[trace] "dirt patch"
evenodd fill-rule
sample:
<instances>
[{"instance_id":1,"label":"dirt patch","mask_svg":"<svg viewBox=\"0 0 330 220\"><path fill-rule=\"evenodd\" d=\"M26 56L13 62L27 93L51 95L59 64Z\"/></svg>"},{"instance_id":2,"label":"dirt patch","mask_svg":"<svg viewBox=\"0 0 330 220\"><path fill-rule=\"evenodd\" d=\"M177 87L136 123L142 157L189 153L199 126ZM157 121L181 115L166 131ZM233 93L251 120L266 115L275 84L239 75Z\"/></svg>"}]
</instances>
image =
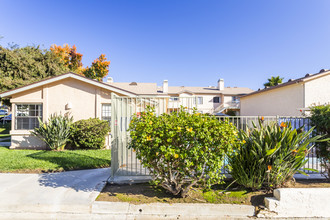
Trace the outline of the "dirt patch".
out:
<instances>
[{"instance_id":1,"label":"dirt patch","mask_svg":"<svg viewBox=\"0 0 330 220\"><path fill-rule=\"evenodd\" d=\"M290 188L330 188L330 182L325 179L310 179L308 180L301 180L291 181L287 183L285 187Z\"/></svg>"},{"instance_id":2,"label":"dirt patch","mask_svg":"<svg viewBox=\"0 0 330 220\"><path fill-rule=\"evenodd\" d=\"M187 198L181 198L173 196L167 192L163 188L151 185L148 183L140 183L142 184L124 185L112 185L108 184L103 190L97 199L97 201L126 202L134 204L153 203L202 203L225 204L242 204L251 205L249 204L259 205L263 203L263 198L270 195L263 192L252 192L242 189L237 188L233 188L228 191L224 190L224 186L219 185L213 186L211 190L203 190L199 188L193 188L189 193Z\"/></svg>"},{"instance_id":3,"label":"dirt patch","mask_svg":"<svg viewBox=\"0 0 330 220\"><path fill-rule=\"evenodd\" d=\"M226 185L215 185L209 190L204 190L200 188L194 188L189 192L188 197L184 198L175 197L162 188L148 183L140 183L142 184L122 185L107 184L97 199L97 201L124 202L128 202L133 204L154 203L202 203L225 204L242 204L258 206L264 205L264 197L273 197L272 193L264 191L253 192L236 185L226 190L225 191ZM325 188L330 187L330 183L325 180L296 180L296 182L292 181L288 183L285 187L296 188Z\"/></svg>"}]
</instances>

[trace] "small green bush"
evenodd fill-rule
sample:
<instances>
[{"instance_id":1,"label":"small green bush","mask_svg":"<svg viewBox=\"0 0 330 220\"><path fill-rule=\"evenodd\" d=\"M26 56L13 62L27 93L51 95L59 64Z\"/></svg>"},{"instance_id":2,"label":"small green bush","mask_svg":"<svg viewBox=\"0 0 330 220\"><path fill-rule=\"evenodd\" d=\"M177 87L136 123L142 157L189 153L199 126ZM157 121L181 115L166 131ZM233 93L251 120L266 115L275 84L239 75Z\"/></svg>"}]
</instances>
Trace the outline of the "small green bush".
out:
<instances>
[{"instance_id":1,"label":"small green bush","mask_svg":"<svg viewBox=\"0 0 330 220\"><path fill-rule=\"evenodd\" d=\"M141 113L140 116L135 115L132 119L129 127L131 140L131 148L136 151L137 158L141 160L141 163L153 173L156 183L159 184L174 195L186 197L190 188L198 183L203 183L209 186L215 183L219 183L224 177L220 172L224 162L226 153L231 152L238 142L237 135L237 129L233 125L220 121L213 117L203 115L195 111L191 114L187 112L183 108L178 112L156 116L153 108L148 107L146 111Z\"/></svg>"},{"instance_id":2,"label":"small green bush","mask_svg":"<svg viewBox=\"0 0 330 220\"><path fill-rule=\"evenodd\" d=\"M307 175L300 170L306 163L308 161L305 157L313 146L312 143L318 140L321 136L317 136L310 138L313 128L307 132L302 132L302 129L292 129L292 125L283 122L280 126L276 123L265 125L260 119L259 124L260 128L255 127L255 129L251 131L245 132L241 130L239 133L239 138L244 142L228 159L231 169L231 175L237 183L251 189L256 190L264 188L267 189L271 189L279 187L292 178L295 173L298 172Z\"/></svg>"},{"instance_id":3,"label":"small green bush","mask_svg":"<svg viewBox=\"0 0 330 220\"><path fill-rule=\"evenodd\" d=\"M70 136L70 127L72 123L73 119L72 117L70 118L67 116L58 115L54 114L55 115L50 115L48 122L44 123L38 117L39 123L39 127L34 129L35 130L30 133L38 137L43 141L44 141L49 148L53 150L64 150L64 148L68 141Z\"/></svg>"},{"instance_id":4,"label":"small green bush","mask_svg":"<svg viewBox=\"0 0 330 220\"><path fill-rule=\"evenodd\" d=\"M71 142L74 148L85 149L100 149L104 148L105 142L105 137L110 131L109 123L106 121L101 120L97 118L91 118L89 119L80 120L76 122L74 122L71 126Z\"/></svg>"},{"instance_id":5,"label":"small green bush","mask_svg":"<svg viewBox=\"0 0 330 220\"><path fill-rule=\"evenodd\" d=\"M317 155L319 159L320 157L321 162L321 166L325 168L325 173L321 173L329 180L330 180L330 130L330 104L326 104L328 105L316 106L311 107L311 114L310 118L313 126L315 126L316 132L319 134L324 135L323 139L324 141L316 143L317 148Z\"/></svg>"}]
</instances>

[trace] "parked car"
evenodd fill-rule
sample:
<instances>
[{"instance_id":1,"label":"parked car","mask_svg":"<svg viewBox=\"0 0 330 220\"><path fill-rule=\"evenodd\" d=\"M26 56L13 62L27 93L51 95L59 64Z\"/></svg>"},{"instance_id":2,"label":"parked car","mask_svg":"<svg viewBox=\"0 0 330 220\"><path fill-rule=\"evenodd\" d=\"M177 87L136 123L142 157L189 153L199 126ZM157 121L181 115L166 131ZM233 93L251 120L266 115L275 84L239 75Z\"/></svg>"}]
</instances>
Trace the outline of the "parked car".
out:
<instances>
[{"instance_id":1,"label":"parked car","mask_svg":"<svg viewBox=\"0 0 330 220\"><path fill-rule=\"evenodd\" d=\"M2 109L0 111L0 115L8 115L8 110Z\"/></svg>"},{"instance_id":2,"label":"parked car","mask_svg":"<svg viewBox=\"0 0 330 220\"><path fill-rule=\"evenodd\" d=\"M12 118L12 114L11 114L9 115L8 115L0 119L0 122L3 124L10 122L11 122Z\"/></svg>"}]
</instances>

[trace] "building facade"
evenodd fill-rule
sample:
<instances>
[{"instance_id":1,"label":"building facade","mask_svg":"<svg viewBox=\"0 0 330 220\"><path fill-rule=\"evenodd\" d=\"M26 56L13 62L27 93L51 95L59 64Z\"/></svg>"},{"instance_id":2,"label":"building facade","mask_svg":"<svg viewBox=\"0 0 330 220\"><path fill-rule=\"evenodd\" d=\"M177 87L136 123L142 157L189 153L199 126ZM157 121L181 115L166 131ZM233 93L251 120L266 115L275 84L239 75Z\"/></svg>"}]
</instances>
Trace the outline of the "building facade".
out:
<instances>
[{"instance_id":1,"label":"building facade","mask_svg":"<svg viewBox=\"0 0 330 220\"><path fill-rule=\"evenodd\" d=\"M179 109L181 105L186 106L195 106L199 112L212 114L232 109L239 112L238 96L252 91L246 88L224 88L223 80L219 80L218 87L169 87L167 81L164 81L163 86L158 87L156 83L114 83L111 79L106 83L90 79L74 73L67 73L58 76L40 81L32 84L8 91L0 93L0 98L9 98L11 103L12 112L11 143L11 148L45 148L45 143L36 137L31 135L31 131L39 125L38 117L46 123L51 114L57 114L68 115L73 116L74 121L91 118L98 118L111 121L112 95L123 97L129 97L138 101L131 102L129 108L134 112L142 111L146 105L153 104L158 101L151 98L157 98L163 109L167 112L175 111ZM110 135L105 145L110 146ZM236 103L235 107L232 103Z\"/></svg>"},{"instance_id":2,"label":"building facade","mask_svg":"<svg viewBox=\"0 0 330 220\"><path fill-rule=\"evenodd\" d=\"M308 113L309 108L313 105L321 105L330 103L330 71L326 70L322 70L318 73L314 74L308 74L304 77L294 80L290 79L288 82L254 92L241 97L240 107L242 116L277 116L275 115L284 116L302 116L302 113Z\"/></svg>"}]
</instances>

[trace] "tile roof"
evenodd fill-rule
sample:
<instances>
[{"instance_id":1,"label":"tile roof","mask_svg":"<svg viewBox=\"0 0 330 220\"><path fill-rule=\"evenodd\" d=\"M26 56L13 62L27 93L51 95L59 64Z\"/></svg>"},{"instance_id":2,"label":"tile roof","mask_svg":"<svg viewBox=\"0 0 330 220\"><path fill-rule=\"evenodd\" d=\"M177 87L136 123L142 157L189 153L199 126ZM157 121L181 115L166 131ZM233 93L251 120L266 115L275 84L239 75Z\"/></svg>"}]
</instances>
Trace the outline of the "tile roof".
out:
<instances>
[{"instance_id":1,"label":"tile roof","mask_svg":"<svg viewBox=\"0 0 330 220\"><path fill-rule=\"evenodd\" d=\"M155 83L138 83L134 82L130 83L114 82L110 83L108 83L108 84L118 88L132 92L139 95L150 95L163 94L159 92L157 90L157 84Z\"/></svg>"},{"instance_id":2,"label":"tile roof","mask_svg":"<svg viewBox=\"0 0 330 220\"><path fill-rule=\"evenodd\" d=\"M169 86L168 89L168 94L173 95L174 94L188 93L197 94L213 94L236 95L244 95L253 92L253 90L248 88L242 87L227 87L223 90L219 90L215 87L197 87L175 86ZM162 87L157 87L157 83L139 83L133 82L131 83L111 82L107 84L109 84L122 89L141 95L167 95L167 94L162 92Z\"/></svg>"},{"instance_id":3,"label":"tile roof","mask_svg":"<svg viewBox=\"0 0 330 220\"><path fill-rule=\"evenodd\" d=\"M248 88L242 87L225 87L224 90L218 90L217 88L211 87L187 87L183 86L179 87L174 87L169 86L168 93L171 94L178 94L186 92L196 94L215 94L234 95L241 95L253 92L254 90Z\"/></svg>"}]
</instances>

